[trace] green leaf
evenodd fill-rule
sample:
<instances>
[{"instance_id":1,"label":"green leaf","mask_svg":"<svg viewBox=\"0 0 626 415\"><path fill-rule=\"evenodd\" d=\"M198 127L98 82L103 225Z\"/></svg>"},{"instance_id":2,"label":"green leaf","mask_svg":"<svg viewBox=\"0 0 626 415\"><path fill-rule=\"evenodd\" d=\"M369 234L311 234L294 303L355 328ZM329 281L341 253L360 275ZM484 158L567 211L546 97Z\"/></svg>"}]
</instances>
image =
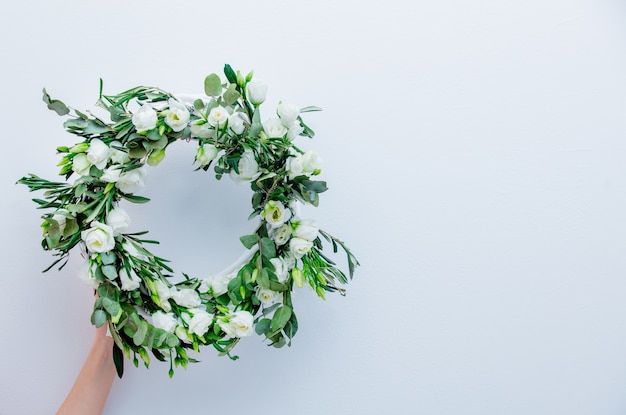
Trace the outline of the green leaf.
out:
<instances>
[{"instance_id":1,"label":"green leaf","mask_svg":"<svg viewBox=\"0 0 626 415\"><path fill-rule=\"evenodd\" d=\"M123 375L124 359L122 350L114 343L113 348L113 359L118 377L122 378Z\"/></svg>"},{"instance_id":2,"label":"green leaf","mask_svg":"<svg viewBox=\"0 0 626 415\"><path fill-rule=\"evenodd\" d=\"M134 195L130 194L120 193L122 197L134 203L145 203L149 201L150 201L150 199L146 197Z\"/></svg>"},{"instance_id":3,"label":"green leaf","mask_svg":"<svg viewBox=\"0 0 626 415\"><path fill-rule=\"evenodd\" d=\"M220 95L222 90L221 79L217 74L209 74L205 79L204 83L204 87L206 95L215 97Z\"/></svg>"},{"instance_id":4,"label":"green leaf","mask_svg":"<svg viewBox=\"0 0 626 415\"><path fill-rule=\"evenodd\" d=\"M230 83L236 84L237 82L237 78L236 74L232 68L229 64L225 64L224 68L224 72L227 79Z\"/></svg>"},{"instance_id":5,"label":"green leaf","mask_svg":"<svg viewBox=\"0 0 626 415\"><path fill-rule=\"evenodd\" d=\"M255 332L259 335L266 333L270 328L270 326L271 320L267 318L262 319L256 323L255 328Z\"/></svg>"},{"instance_id":6,"label":"green leaf","mask_svg":"<svg viewBox=\"0 0 626 415\"><path fill-rule=\"evenodd\" d=\"M114 264L117 258L116 254L112 251L108 251L110 252L101 253L100 256L104 265L109 265Z\"/></svg>"},{"instance_id":7,"label":"green leaf","mask_svg":"<svg viewBox=\"0 0 626 415\"><path fill-rule=\"evenodd\" d=\"M272 332L276 332L282 329L291 317L292 311L291 307L284 305L276 310L273 317L270 325Z\"/></svg>"},{"instance_id":8,"label":"green leaf","mask_svg":"<svg viewBox=\"0 0 626 415\"><path fill-rule=\"evenodd\" d=\"M107 321L106 314L104 311L99 309L100 310L94 310L94 311L91 316L91 323L98 328L103 326L106 322Z\"/></svg>"},{"instance_id":9,"label":"green leaf","mask_svg":"<svg viewBox=\"0 0 626 415\"><path fill-rule=\"evenodd\" d=\"M133 342L136 346L140 346L144 341L148 330L148 323L144 320L140 320L137 330L133 336Z\"/></svg>"},{"instance_id":10,"label":"green leaf","mask_svg":"<svg viewBox=\"0 0 626 415\"><path fill-rule=\"evenodd\" d=\"M43 91L43 98L42 96L43 101L47 104L47 108L56 112L60 116L67 115L70 111L68 107L62 102L58 100L51 99L44 87Z\"/></svg>"},{"instance_id":11,"label":"green leaf","mask_svg":"<svg viewBox=\"0 0 626 415\"><path fill-rule=\"evenodd\" d=\"M237 90L237 85L233 83L231 83L226 90L223 95L226 104L230 106L234 104L240 97L241 96Z\"/></svg>"},{"instance_id":12,"label":"green leaf","mask_svg":"<svg viewBox=\"0 0 626 415\"><path fill-rule=\"evenodd\" d=\"M259 240L259 236L256 234L253 234L249 235L241 236L240 239L241 243L248 249L251 249Z\"/></svg>"},{"instance_id":13,"label":"green leaf","mask_svg":"<svg viewBox=\"0 0 626 415\"><path fill-rule=\"evenodd\" d=\"M110 280L115 280L118 276L117 270L115 266L113 265L104 265L102 268L102 273Z\"/></svg>"},{"instance_id":14,"label":"green leaf","mask_svg":"<svg viewBox=\"0 0 626 415\"><path fill-rule=\"evenodd\" d=\"M254 111L252 119L252 123L251 127L249 131L250 136L255 137L257 137L260 133L262 129L262 124L260 118L260 114L259 107L257 107Z\"/></svg>"},{"instance_id":15,"label":"green leaf","mask_svg":"<svg viewBox=\"0 0 626 415\"><path fill-rule=\"evenodd\" d=\"M260 241L260 247L261 255L266 258L270 259L276 257L276 250L275 245L273 241L267 237L263 237Z\"/></svg>"},{"instance_id":16,"label":"green leaf","mask_svg":"<svg viewBox=\"0 0 626 415\"><path fill-rule=\"evenodd\" d=\"M122 312L122 310L119 303L109 298L103 298L102 304L105 309L112 317L117 316Z\"/></svg>"},{"instance_id":17,"label":"green leaf","mask_svg":"<svg viewBox=\"0 0 626 415\"><path fill-rule=\"evenodd\" d=\"M315 106L308 106L300 109L300 113L313 112L318 111L322 111L322 108Z\"/></svg>"}]
</instances>

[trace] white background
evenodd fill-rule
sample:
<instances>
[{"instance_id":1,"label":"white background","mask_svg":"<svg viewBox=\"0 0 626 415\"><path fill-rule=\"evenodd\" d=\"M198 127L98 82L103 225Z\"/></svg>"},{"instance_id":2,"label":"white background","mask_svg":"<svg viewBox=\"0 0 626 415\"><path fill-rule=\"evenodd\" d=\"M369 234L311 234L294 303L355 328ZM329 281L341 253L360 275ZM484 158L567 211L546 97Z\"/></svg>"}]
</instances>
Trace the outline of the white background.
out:
<instances>
[{"instance_id":1,"label":"white background","mask_svg":"<svg viewBox=\"0 0 626 415\"><path fill-rule=\"evenodd\" d=\"M272 349L255 336L239 343L236 363L205 349L199 356L203 361L169 379L164 364L136 369L127 362L125 378L115 381L105 413L120 415L137 413L382 414L626 414L626 115L626 7L622 1L544 0L516 1L247 1L225 2L89 1L13 2L0 15L2 154L2 270L0 280L0 414L52 414L65 397L91 344L91 290L76 278L79 252L62 272L40 273L54 258L40 249L40 216L25 187L13 183L28 172L56 180L56 146L74 144L74 137L63 132L62 121L41 102L41 89L79 109L94 108L100 76L110 94L144 83L175 92L201 93L205 75L220 71L226 62L243 71L252 70L270 85L266 116L279 99L325 109L305 117L318 136L301 147L317 149L326 163L322 177L330 183L318 209L306 211L320 226L348 242L363 264L344 298L334 296L324 303L304 288L294 298L301 328L291 348ZM147 229L162 243L156 251L173 260L174 268L200 276L217 271L241 253L238 237L248 231L249 190L192 170L193 147L180 142L152 174L145 194L154 201L132 209L135 231Z\"/></svg>"}]
</instances>

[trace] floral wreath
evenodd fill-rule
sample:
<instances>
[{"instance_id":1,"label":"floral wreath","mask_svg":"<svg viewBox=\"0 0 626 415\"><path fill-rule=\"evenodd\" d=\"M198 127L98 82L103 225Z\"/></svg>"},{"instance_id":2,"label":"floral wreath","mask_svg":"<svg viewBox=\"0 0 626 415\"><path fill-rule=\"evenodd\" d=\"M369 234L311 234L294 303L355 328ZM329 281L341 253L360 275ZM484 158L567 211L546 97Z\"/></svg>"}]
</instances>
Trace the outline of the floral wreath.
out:
<instances>
[{"instance_id":1,"label":"floral wreath","mask_svg":"<svg viewBox=\"0 0 626 415\"><path fill-rule=\"evenodd\" d=\"M323 299L328 292L346 293L338 286L351 280L358 261L342 241L317 227L313 220L298 218L298 204L318 205L319 194L327 190L326 182L311 179L321 172L321 160L314 151L301 151L292 141L299 136L312 138L315 134L302 120L301 113L321 110L316 107L299 108L287 102L279 102L275 117L261 121L260 107L266 97L267 85L225 65L225 84L217 74L207 76L204 83L206 96L189 104L157 88L140 86L113 96L102 95L102 80L97 105L109 112L111 123L69 107L43 92L43 98L49 109L69 118L64 123L65 130L83 139L72 147L60 146L56 151L64 155L59 164L64 181L52 182L31 174L18 180L32 191L45 190L44 199L33 199L40 209L50 209L44 216L42 249L53 251L58 258L44 272L60 263L59 270L66 264L71 249L80 243L87 258L81 274L84 280L98 291L90 321L98 328L106 324L114 340L113 355L118 374L122 377L124 356L138 366L140 358L148 368L151 353L157 360L170 362L169 376L173 376L173 367L195 362L186 352L191 349L198 353L200 346L211 345L222 355L237 359L229 353L239 340L255 331L277 348L289 344L299 328L290 295L294 286L301 287L306 283ZM249 182L253 193L251 218L258 218L259 224L254 233L239 238L247 250L237 262L220 274L204 279L192 278L185 274L182 282L170 283L172 270L165 259L154 255L144 245L159 242L142 238L147 232L127 233L131 218L118 204L123 199L138 204L150 200L137 194L143 186L148 166L156 166L162 160L169 145L180 140L196 140L199 146L195 158L198 168L206 171L212 166L218 180L227 174L236 182ZM330 243L335 253L340 246L347 255L348 276L323 252L323 241ZM67 181L72 176L76 177L72 184Z\"/></svg>"}]
</instances>

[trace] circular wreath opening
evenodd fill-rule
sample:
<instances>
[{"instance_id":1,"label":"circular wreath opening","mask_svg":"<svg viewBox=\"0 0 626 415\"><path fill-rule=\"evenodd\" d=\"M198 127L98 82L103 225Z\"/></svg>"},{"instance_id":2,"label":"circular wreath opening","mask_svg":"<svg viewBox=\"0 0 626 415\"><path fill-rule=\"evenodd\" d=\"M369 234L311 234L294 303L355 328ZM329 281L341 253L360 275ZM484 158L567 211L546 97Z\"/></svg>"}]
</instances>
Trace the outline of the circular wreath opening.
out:
<instances>
[{"instance_id":1,"label":"circular wreath opening","mask_svg":"<svg viewBox=\"0 0 626 415\"><path fill-rule=\"evenodd\" d=\"M75 145L56 148L63 156L59 164L64 181L53 182L31 174L20 179L31 191L44 190L44 199L33 199L44 213L42 247L58 257L44 272L58 265L63 268L73 247L81 245L86 259L80 276L98 292L90 322L98 327L107 325L114 340L114 359L119 377L123 374L124 357L149 366L151 353L156 359L170 362L169 375L173 376L175 366L185 367L194 360L187 352L210 344L221 354L237 359L230 353L240 338L256 333L264 336L275 347L289 346L298 329L291 293L294 288L308 285L323 299L328 292L345 293L341 286L351 279L358 261L342 241L317 227L313 220L299 217L299 204L319 205L319 194L327 190L326 182L315 179L321 170L321 162L315 150L303 151L293 143L297 137L313 138L315 132L303 122L302 114L320 109L316 107L300 107L280 101L274 115L262 121L261 110L267 91L267 85L225 65L225 82L216 74L207 75L204 83L205 97L193 99L187 96L175 96L158 88L139 86L116 95L103 95L101 82L97 105L108 112L111 121L69 107L44 92L43 98L49 109L69 118L63 124L67 131L81 138ZM246 251L231 266L209 278L198 278L183 274L182 280L175 282L168 261L150 251L147 246L159 242L146 238L147 231L129 233L130 218L119 202L145 203L150 200L140 194L149 169L159 164L171 144L181 140L198 142L194 163L197 170L212 170L217 180L226 175L238 183L248 183L252 192L250 219L258 218L258 225L253 233L239 237ZM347 256L348 273L343 272L322 250L329 245L335 253L341 248Z\"/></svg>"}]
</instances>

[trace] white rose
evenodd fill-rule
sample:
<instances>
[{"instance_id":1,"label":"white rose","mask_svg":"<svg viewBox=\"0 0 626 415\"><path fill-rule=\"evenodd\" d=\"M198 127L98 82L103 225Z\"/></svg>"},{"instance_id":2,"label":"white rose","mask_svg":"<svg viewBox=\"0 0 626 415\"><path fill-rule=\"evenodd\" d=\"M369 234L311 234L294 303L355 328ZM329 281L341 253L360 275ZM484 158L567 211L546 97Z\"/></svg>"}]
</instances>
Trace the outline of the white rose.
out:
<instances>
[{"instance_id":1,"label":"white rose","mask_svg":"<svg viewBox=\"0 0 626 415\"><path fill-rule=\"evenodd\" d=\"M118 273L122 286L122 290L127 291L131 291L135 290L140 287L139 277L132 271L130 275L127 271L123 266Z\"/></svg>"},{"instance_id":2,"label":"white rose","mask_svg":"<svg viewBox=\"0 0 626 415\"><path fill-rule=\"evenodd\" d=\"M118 141L113 141L110 145L110 159L112 163L119 164L124 164L131 160L130 159L128 152L120 150L114 147L124 148L123 144Z\"/></svg>"},{"instance_id":3,"label":"white rose","mask_svg":"<svg viewBox=\"0 0 626 415\"><path fill-rule=\"evenodd\" d=\"M285 166L289 176L292 179L299 176L304 174L304 170L302 160L302 156L299 154L293 155L287 159Z\"/></svg>"},{"instance_id":4,"label":"white rose","mask_svg":"<svg viewBox=\"0 0 626 415\"><path fill-rule=\"evenodd\" d=\"M91 271L90 262L87 260L80 266L78 274L79 278L86 284L95 289L100 285L100 282L95 278L95 274Z\"/></svg>"},{"instance_id":5,"label":"white rose","mask_svg":"<svg viewBox=\"0 0 626 415\"><path fill-rule=\"evenodd\" d=\"M245 121L247 118L244 113L236 112L229 117L228 122L229 129L236 134L242 134L245 128Z\"/></svg>"},{"instance_id":6,"label":"white rose","mask_svg":"<svg viewBox=\"0 0 626 415\"><path fill-rule=\"evenodd\" d=\"M286 281L289 274L289 270L286 266L286 265L281 258L271 258L270 261L274 267L275 269L275 273L278 279L278 281L282 283Z\"/></svg>"},{"instance_id":7,"label":"white rose","mask_svg":"<svg viewBox=\"0 0 626 415\"><path fill-rule=\"evenodd\" d=\"M81 234L81 239L84 241L87 248L90 252L95 252L102 253L107 252L113 249L115 245L115 241L113 233L113 229L109 226L96 221L93 221L90 228L82 231Z\"/></svg>"},{"instance_id":8,"label":"white rose","mask_svg":"<svg viewBox=\"0 0 626 415\"><path fill-rule=\"evenodd\" d=\"M261 174L258 170L258 164L252 151L245 151L241 156L238 165L239 175L232 169L230 173L232 179L239 183L247 181L248 182L257 178Z\"/></svg>"},{"instance_id":9,"label":"white rose","mask_svg":"<svg viewBox=\"0 0 626 415\"><path fill-rule=\"evenodd\" d=\"M314 174L318 174L320 172L322 165L322 160L314 150L309 150L302 155L302 162L303 170L308 173Z\"/></svg>"},{"instance_id":10,"label":"white rose","mask_svg":"<svg viewBox=\"0 0 626 415\"><path fill-rule=\"evenodd\" d=\"M171 127L173 131L178 132L182 131L186 127L188 123L190 118L190 114L188 110L185 105L172 98L171 97L168 101L169 108L164 111L166 124Z\"/></svg>"},{"instance_id":11,"label":"white rose","mask_svg":"<svg viewBox=\"0 0 626 415\"><path fill-rule=\"evenodd\" d=\"M263 82L259 80L252 80L246 84L246 93L247 97L252 104L257 106L264 102L266 98L267 90L268 86Z\"/></svg>"},{"instance_id":12,"label":"white rose","mask_svg":"<svg viewBox=\"0 0 626 415\"><path fill-rule=\"evenodd\" d=\"M72 159L72 170L76 173L81 176L85 176L89 175L89 172L92 165L89 161L86 153L81 153L75 155Z\"/></svg>"},{"instance_id":13,"label":"white rose","mask_svg":"<svg viewBox=\"0 0 626 415\"><path fill-rule=\"evenodd\" d=\"M277 108L277 112L282 122L285 127L290 128L294 124L298 117L300 113L299 107L287 102L280 101Z\"/></svg>"},{"instance_id":14,"label":"white rose","mask_svg":"<svg viewBox=\"0 0 626 415\"><path fill-rule=\"evenodd\" d=\"M236 274L221 274L223 275L211 276L204 280L202 286L207 288L202 292L210 292L215 298L227 292L229 283Z\"/></svg>"},{"instance_id":15,"label":"white rose","mask_svg":"<svg viewBox=\"0 0 626 415\"><path fill-rule=\"evenodd\" d=\"M101 181L109 183L114 183L118 181L120 177L121 171L119 167L114 165L109 167L105 170L100 178Z\"/></svg>"},{"instance_id":16,"label":"white rose","mask_svg":"<svg viewBox=\"0 0 626 415\"><path fill-rule=\"evenodd\" d=\"M156 280L155 285L157 290L157 294L159 298L159 301L163 310L167 312L171 311L171 305L168 300L174 296L177 291L175 287L168 286L160 280Z\"/></svg>"},{"instance_id":17,"label":"white rose","mask_svg":"<svg viewBox=\"0 0 626 415\"><path fill-rule=\"evenodd\" d=\"M266 135L271 138L277 138L282 137L286 134L288 130L282 123L280 119L276 118L270 118L262 122L263 129Z\"/></svg>"},{"instance_id":18,"label":"white rose","mask_svg":"<svg viewBox=\"0 0 626 415\"><path fill-rule=\"evenodd\" d=\"M93 139L90 143L87 152L87 159L91 164L96 166L99 170L103 170L108 162L110 153L109 147L103 142L99 139Z\"/></svg>"},{"instance_id":19,"label":"white rose","mask_svg":"<svg viewBox=\"0 0 626 415\"><path fill-rule=\"evenodd\" d=\"M297 237L310 241L313 241L317 238L319 229L312 220L299 220L297 221L292 221L293 234Z\"/></svg>"},{"instance_id":20,"label":"white rose","mask_svg":"<svg viewBox=\"0 0 626 415\"><path fill-rule=\"evenodd\" d=\"M161 311L156 311L152 316L152 324L154 327L162 329L169 333L174 333L175 330L178 324L178 320L173 313L165 313Z\"/></svg>"},{"instance_id":21,"label":"white rose","mask_svg":"<svg viewBox=\"0 0 626 415\"><path fill-rule=\"evenodd\" d=\"M224 126L228 120L230 116L228 112L224 107L219 106L211 109L207 118L208 124L216 128L220 128Z\"/></svg>"},{"instance_id":22,"label":"white rose","mask_svg":"<svg viewBox=\"0 0 626 415\"><path fill-rule=\"evenodd\" d=\"M148 131L154 129L156 126L158 118L156 111L152 107L148 105L143 105L132 117L132 122L138 132Z\"/></svg>"},{"instance_id":23,"label":"white rose","mask_svg":"<svg viewBox=\"0 0 626 415\"><path fill-rule=\"evenodd\" d=\"M145 183L145 179L147 175L147 171L144 167L140 167L126 172L121 173L119 179L116 183L116 187L121 191L125 193L134 193L140 190L144 187Z\"/></svg>"},{"instance_id":24,"label":"white rose","mask_svg":"<svg viewBox=\"0 0 626 415\"><path fill-rule=\"evenodd\" d=\"M173 296L174 301L181 306L189 308L192 307L197 307L201 305L201 300L199 296L198 292L192 289L182 289L176 292Z\"/></svg>"},{"instance_id":25,"label":"white rose","mask_svg":"<svg viewBox=\"0 0 626 415\"><path fill-rule=\"evenodd\" d=\"M304 131L304 127L299 123L301 122L294 122L294 123L289 129L287 134L287 138L291 141L292 141Z\"/></svg>"},{"instance_id":26,"label":"white rose","mask_svg":"<svg viewBox=\"0 0 626 415\"><path fill-rule=\"evenodd\" d=\"M269 289L264 289L257 285L256 294L257 297L266 308L276 303L280 302L281 296L279 292L276 292Z\"/></svg>"},{"instance_id":27,"label":"white rose","mask_svg":"<svg viewBox=\"0 0 626 415\"><path fill-rule=\"evenodd\" d=\"M251 335L253 328L253 316L249 312L241 310L242 311L237 311L228 315L228 323L218 319L218 324L226 334L228 337L245 337Z\"/></svg>"},{"instance_id":28,"label":"white rose","mask_svg":"<svg viewBox=\"0 0 626 415\"><path fill-rule=\"evenodd\" d=\"M200 309L190 310L193 312L193 316L188 323L190 332L195 334L201 336L206 333L213 322L214 315L209 313L204 310Z\"/></svg>"},{"instance_id":29,"label":"white rose","mask_svg":"<svg viewBox=\"0 0 626 415\"><path fill-rule=\"evenodd\" d=\"M290 240L290 251L295 258L297 259L301 258L312 248L313 244L312 242L298 237L295 237Z\"/></svg>"},{"instance_id":30,"label":"white rose","mask_svg":"<svg viewBox=\"0 0 626 415\"><path fill-rule=\"evenodd\" d=\"M268 224L271 228L275 228L279 227L289 220L291 216L291 210L285 207L281 202L271 200L267 202L263 210L262 215L265 219Z\"/></svg>"},{"instance_id":31,"label":"white rose","mask_svg":"<svg viewBox=\"0 0 626 415\"><path fill-rule=\"evenodd\" d=\"M193 342L193 339L185 327L180 325L175 328L175 333L176 335L182 342L190 344Z\"/></svg>"},{"instance_id":32,"label":"white rose","mask_svg":"<svg viewBox=\"0 0 626 415\"><path fill-rule=\"evenodd\" d=\"M214 160L217 155L219 151L214 145L210 144L203 144L200 148L199 146L196 156L196 160L201 166L205 166L209 164L213 160Z\"/></svg>"},{"instance_id":33,"label":"white rose","mask_svg":"<svg viewBox=\"0 0 626 415\"><path fill-rule=\"evenodd\" d=\"M291 226L287 224L284 224L277 228L270 227L269 235L271 239L275 242L277 246L282 246L288 241L291 236Z\"/></svg>"},{"instance_id":34,"label":"white rose","mask_svg":"<svg viewBox=\"0 0 626 415\"><path fill-rule=\"evenodd\" d=\"M290 270L294 268L296 263L296 260L294 256L289 252L287 252L286 255L281 257L282 260L285 265L286 269Z\"/></svg>"},{"instance_id":35,"label":"white rose","mask_svg":"<svg viewBox=\"0 0 626 415\"><path fill-rule=\"evenodd\" d=\"M216 130L211 129L209 124L203 120L197 120L190 125L191 136L194 137L205 138L209 138L213 136Z\"/></svg>"},{"instance_id":36,"label":"white rose","mask_svg":"<svg viewBox=\"0 0 626 415\"><path fill-rule=\"evenodd\" d=\"M127 230L131 223L130 216L121 208L115 208L109 212L106 219L106 222L113 230L114 237L122 233Z\"/></svg>"}]
</instances>

